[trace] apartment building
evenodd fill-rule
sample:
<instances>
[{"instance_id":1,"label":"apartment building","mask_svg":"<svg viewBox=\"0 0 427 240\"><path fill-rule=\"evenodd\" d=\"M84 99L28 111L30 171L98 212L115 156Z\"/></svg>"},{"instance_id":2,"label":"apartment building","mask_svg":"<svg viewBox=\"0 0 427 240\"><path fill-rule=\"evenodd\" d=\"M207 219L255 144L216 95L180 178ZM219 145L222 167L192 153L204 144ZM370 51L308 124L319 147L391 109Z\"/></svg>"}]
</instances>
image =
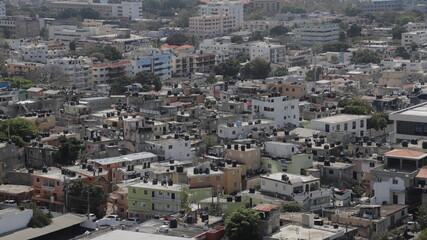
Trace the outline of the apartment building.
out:
<instances>
[{"instance_id":1,"label":"apartment building","mask_svg":"<svg viewBox=\"0 0 427 240\"><path fill-rule=\"evenodd\" d=\"M91 63L90 59L84 57L72 58L64 57L66 58L49 59L47 65L59 67L62 71L65 76L66 80L70 85L74 86L78 89L88 88L89 87L94 87L91 83L92 76L92 72Z\"/></svg>"},{"instance_id":2,"label":"apartment building","mask_svg":"<svg viewBox=\"0 0 427 240\"><path fill-rule=\"evenodd\" d=\"M263 132L272 133L272 128L276 128L278 124L274 121L265 119L259 119L251 121L244 122L238 121L234 122L230 122L226 124L222 124L218 125L217 133L219 138L228 139L246 139L251 132L255 131L259 131Z\"/></svg>"},{"instance_id":3,"label":"apartment building","mask_svg":"<svg viewBox=\"0 0 427 240\"><path fill-rule=\"evenodd\" d=\"M245 31L253 32L260 31L268 31L273 28L277 26L283 26L283 22L272 20L249 20L251 21L246 21L243 23L242 30Z\"/></svg>"},{"instance_id":4,"label":"apartment building","mask_svg":"<svg viewBox=\"0 0 427 240\"><path fill-rule=\"evenodd\" d=\"M193 161L196 153L192 149L190 140L188 136L183 139L176 138L172 139L162 139L149 141L145 141L147 145L146 150L154 153L159 156L159 159L167 160L186 161Z\"/></svg>"},{"instance_id":5,"label":"apartment building","mask_svg":"<svg viewBox=\"0 0 427 240\"><path fill-rule=\"evenodd\" d=\"M123 118L124 142L124 148L131 152L139 152L144 149L144 145L146 141L155 140L156 136L160 136L169 133L169 125L164 122L145 120L142 118Z\"/></svg>"},{"instance_id":6,"label":"apartment building","mask_svg":"<svg viewBox=\"0 0 427 240\"><path fill-rule=\"evenodd\" d=\"M129 217L145 218L149 219L157 214L167 214L176 213L187 207L188 199L189 185L177 184L173 183L172 179L166 180L159 180L155 179L151 181L146 180L142 182L128 186L128 213Z\"/></svg>"},{"instance_id":7,"label":"apartment building","mask_svg":"<svg viewBox=\"0 0 427 240\"><path fill-rule=\"evenodd\" d=\"M275 196L287 200L292 200L296 201L304 208L309 211L320 211L324 207L328 207L332 206L331 200L333 195L329 189L322 189L320 186L320 178L309 176L304 176L285 173L282 172L273 174L261 176L261 192L267 195Z\"/></svg>"},{"instance_id":8,"label":"apartment building","mask_svg":"<svg viewBox=\"0 0 427 240\"><path fill-rule=\"evenodd\" d=\"M22 60L27 61L46 63L48 55L48 46L45 44L33 44L25 46L24 46L19 49L20 51Z\"/></svg>"},{"instance_id":9,"label":"apartment building","mask_svg":"<svg viewBox=\"0 0 427 240\"><path fill-rule=\"evenodd\" d=\"M265 42L255 42L257 43L252 43L250 46L250 59L252 60L256 58L263 58L272 63L278 63L283 62L285 61L286 51L286 46L284 45L273 44Z\"/></svg>"},{"instance_id":10,"label":"apartment building","mask_svg":"<svg viewBox=\"0 0 427 240\"><path fill-rule=\"evenodd\" d=\"M9 75L12 76L23 76L32 71L33 71L44 68L45 64L33 62L27 62L12 60L13 59L8 59L7 61L6 59L7 65L7 70Z\"/></svg>"},{"instance_id":11,"label":"apartment building","mask_svg":"<svg viewBox=\"0 0 427 240\"><path fill-rule=\"evenodd\" d=\"M403 1L397 0L372 0L370 1L362 2L361 6L364 13L365 12L371 12L369 13L376 12L380 12L397 11L401 11L403 8Z\"/></svg>"},{"instance_id":12,"label":"apartment building","mask_svg":"<svg viewBox=\"0 0 427 240\"><path fill-rule=\"evenodd\" d=\"M189 34L201 39L217 37L225 35L237 29L237 25L236 16L232 15L216 14L218 15L207 15L192 17L190 17L189 22Z\"/></svg>"},{"instance_id":13,"label":"apartment building","mask_svg":"<svg viewBox=\"0 0 427 240\"><path fill-rule=\"evenodd\" d=\"M410 43L414 43L420 46L426 43L427 43L427 30L417 30L419 31L415 31L402 33L402 38L401 42L402 46L406 46L412 44Z\"/></svg>"},{"instance_id":14,"label":"apartment building","mask_svg":"<svg viewBox=\"0 0 427 240\"><path fill-rule=\"evenodd\" d=\"M305 83L300 83L284 81L279 81L275 82L267 83L266 84L269 89L276 88L279 93L283 96L287 97L289 99L302 99L306 96L307 92L307 84Z\"/></svg>"},{"instance_id":15,"label":"apartment building","mask_svg":"<svg viewBox=\"0 0 427 240\"><path fill-rule=\"evenodd\" d=\"M416 204L421 202L421 194L414 192L415 178L420 169L426 165L427 153L406 149L395 149L388 152L384 153L385 161L384 165L382 165L370 171L371 175L370 184L371 182L371 188L374 196L370 201L379 204Z\"/></svg>"},{"instance_id":16,"label":"apartment building","mask_svg":"<svg viewBox=\"0 0 427 240\"><path fill-rule=\"evenodd\" d=\"M254 118L264 118L272 120L276 122L279 127L283 127L289 124L291 125L298 126L299 124L299 99L288 99L287 97L272 95L269 96L261 97L258 99L252 99L252 114Z\"/></svg>"},{"instance_id":17,"label":"apartment building","mask_svg":"<svg viewBox=\"0 0 427 240\"><path fill-rule=\"evenodd\" d=\"M39 36L40 32L40 27L39 18L37 17L16 15L18 16L8 16L0 19L0 28L4 29L8 34L14 38L26 38L35 37Z\"/></svg>"},{"instance_id":18,"label":"apartment building","mask_svg":"<svg viewBox=\"0 0 427 240\"><path fill-rule=\"evenodd\" d=\"M301 43L307 45L312 45L318 43L336 42L339 38L339 25L334 23L314 23L310 24L303 24L298 30L298 36Z\"/></svg>"},{"instance_id":19,"label":"apartment building","mask_svg":"<svg viewBox=\"0 0 427 240\"><path fill-rule=\"evenodd\" d=\"M0 16L1 18L6 17L6 6L4 2L0 2Z\"/></svg>"},{"instance_id":20,"label":"apartment building","mask_svg":"<svg viewBox=\"0 0 427 240\"><path fill-rule=\"evenodd\" d=\"M172 77L172 54L168 53L163 53L160 49L154 48L145 48L141 49L124 54L128 58L134 60L134 71L136 75L139 72L150 72L158 76L162 79L168 79Z\"/></svg>"},{"instance_id":21,"label":"apartment building","mask_svg":"<svg viewBox=\"0 0 427 240\"><path fill-rule=\"evenodd\" d=\"M130 60L119 60L119 61L103 63L94 63L92 66L93 76L91 85L103 84L105 83L110 84L114 82L114 80L124 76L131 77L135 75L133 69L134 63Z\"/></svg>"},{"instance_id":22,"label":"apartment building","mask_svg":"<svg viewBox=\"0 0 427 240\"><path fill-rule=\"evenodd\" d=\"M312 129L325 132L351 132L355 136L359 136L359 137L367 135L367 120L371 117L364 115L357 115L341 114L339 115L316 119L311 120Z\"/></svg>"},{"instance_id":23,"label":"apartment building","mask_svg":"<svg viewBox=\"0 0 427 240\"><path fill-rule=\"evenodd\" d=\"M253 0L248 3L248 8L253 9L255 9L271 16L275 14L280 13L281 9L286 5L286 2L279 0Z\"/></svg>"},{"instance_id":24,"label":"apartment building","mask_svg":"<svg viewBox=\"0 0 427 240\"><path fill-rule=\"evenodd\" d=\"M243 7L244 3L240 1L234 1L224 0L222 1L217 1L207 2L206 4L200 5L199 9L199 13L201 16L214 15L231 15L235 16L236 26L238 29L244 22L244 18Z\"/></svg>"},{"instance_id":25,"label":"apartment building","mask_svg":"<svg viewBox=\"0 0 427 240\"><path fill-rule=\"evenodd\" d=\"M241 144L243 145L235 144L234 145L228 144L226 148L224 150L224 154L226 158L237 161L239 163L245 166L245 171L244 169L243 175L256 173L255 172L259 169L260 169L261 161L261 149L250 144Z\"/></svg>"},{"instance_id":26,"label":"apartment building","mask_svg":"<svg viewBox=\"0 0 427 240\"><path fill-rule=\"evenodd\" d=\"M56 14L68 9L80 10L82 9L89 8L99 13L101 18L107 19L110 18L116 18L125 17L133 19L142 19L142 2L123 2L119 4L98 3L88 2L74 2L58 1L56 2L50 2L45 6L52 12Z\"/></svg>"},{"instance_id":27,"label":"apartment building","mask_svg":"<svg viewBox=\"0 0 427 240\"><path fill-rule=\"evenodd\" d=\"M389 119L395 121L394 127L394 131L393 142L400 140L423 139L427 139L427 103L422 103L417 105L401 110L394 112L389 115Z\"/></svg>"},{"instance_id":28,"label":"apartment building","mask_svg":"<svg viewBox=\"0 0 427 240\"><path fill-rule=\"evenodd\" d=\"M182 52L174 54L172 61L173 67L173 73L175 76L186 77L190 76L195 73L210 73L213 69L216 63L216 54L212 53L203 53L197 54Z\"/></svg>"},{"instance_id":29,"label":"apartment building","mask_svg":"<svg viewBox=\"0 0 427 240\"><path fill-rule=\"evenodd\" d=\"M107 25L99 24L99 22L90 22L85 20L82 27L75 26L71 25L48 25L49 39L55 40L63 42L70 42L76 40L82 40L94 36L109 34L115 34L117 31L117 27L113 25Z\"/></svg>"}]
</instances>

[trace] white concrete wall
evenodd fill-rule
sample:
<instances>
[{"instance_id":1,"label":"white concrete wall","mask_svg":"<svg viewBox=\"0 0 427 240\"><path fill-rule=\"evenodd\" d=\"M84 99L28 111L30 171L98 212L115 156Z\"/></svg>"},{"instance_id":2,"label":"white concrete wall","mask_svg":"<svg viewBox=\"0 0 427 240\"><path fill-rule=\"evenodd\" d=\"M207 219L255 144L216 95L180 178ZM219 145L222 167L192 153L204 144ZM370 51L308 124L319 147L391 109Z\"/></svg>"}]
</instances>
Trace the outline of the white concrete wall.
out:
<instances>
[{"instance_id":1,"label":"white concrete wall","mask_svg":"<svg viewBox=\"0 0 427 240\"><path fill-rule=\"evenodd\" d=\"M381 204L386 201L389 205L393 203L393 194L398 195L398 204L405 204L405 191L404 180L400 178L394 178L399 182L396 184L392 184L393 178L390 178L390 179L379 182L375 182L373 185L373 189L375 192L375 203L377 204Z\"/></svg>"},{"instance_id":2,"label":"white concrete wall","mask_svg":"<svg viewBox=\"0 0 427 240\"><path fill-rule=\"evenodd\" d=\"M29 209L26 209L22 211L18 209L10 208L9 209L5 209L0 211L0 235L6 233L14 231L21 229L26 228L30 220L33 215L33 211Z\"/></svg>"},{"instance_id":3,"label":"white concrete wall","mask_svg":"<svg viewBox=\"0 0 427 240\"><path fill-rule=\"evenodd\" d=\"M296 153L297 147L295 144L279 142L266 142L265 144L265 148L266 152L270 154L271 156L284 157L288 157L291 155Z\"/></svg>"}]
</instances>

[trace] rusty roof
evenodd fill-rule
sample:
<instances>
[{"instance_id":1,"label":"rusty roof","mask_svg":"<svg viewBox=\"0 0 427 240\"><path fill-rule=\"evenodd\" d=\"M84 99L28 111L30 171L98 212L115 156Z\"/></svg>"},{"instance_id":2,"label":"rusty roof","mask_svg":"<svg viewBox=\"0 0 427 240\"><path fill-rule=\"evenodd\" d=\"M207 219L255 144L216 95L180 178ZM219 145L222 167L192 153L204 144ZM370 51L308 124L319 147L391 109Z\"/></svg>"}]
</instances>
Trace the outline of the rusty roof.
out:
<instances>
[{"instance_id":1,"label":"rusty roof","mask_svg":"<svg viewBox=\"0 0 427 240\"><path fill-rule=\"evenodd\" d=\"M279 206L280 205L266 204L260 204L256 206L252 209L254 210L266 212L268 212L275 208L278 208Z\"/></svg>"}]
</instances>

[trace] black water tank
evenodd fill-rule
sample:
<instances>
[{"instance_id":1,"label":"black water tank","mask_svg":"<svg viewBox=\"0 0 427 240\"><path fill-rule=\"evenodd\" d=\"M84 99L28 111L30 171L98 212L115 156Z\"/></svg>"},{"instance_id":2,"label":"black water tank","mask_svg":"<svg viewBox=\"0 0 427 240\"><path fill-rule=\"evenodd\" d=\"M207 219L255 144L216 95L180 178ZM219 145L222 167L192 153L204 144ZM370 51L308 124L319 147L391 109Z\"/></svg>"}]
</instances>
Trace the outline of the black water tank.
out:
<instances>
[{"instance_id":1,"label":"black water tank","mask_svg":"<svg viewBox=\"0 0 427 240\"><path fill-rule=\"evenodd\" d=\"M324 161L324 166L330 166L330 162L327 160Z\"/></svg>"},{"instance_id":2,"label":"black water tank","mask_svg":"<svg viewBox=\"0 0 427 240\"><path fill-rule=\"evenodd\" d=\"M325 156L319 156L318 159L319 162L324 162L325 160Z\"/></svg>"},{"instance_id":3,"label":"black water tank","mask_svg":"<svg viewBox=\"0 0 427 240\"><path fill-rule=\"evenodd\" d=\"M193 170L193 174L198 174L199 170L198 172L198 168L195 167Z\"/></svg>"},{"instance_id":4,"label":"black water tank","mask_svg":"<svg viewBox=\"0 0 427 240\"><path fill-rule=\"evenodd\" d=\"M177 172L179 173L183 173L184 167L182 166L177 166Z\"/></svg>"},{"instance_id":5,"label":"black water tank","mask_svg":"<svg viewBox=\"0 0 427 240\"><path fill-rule=\"evenodd\" d=\"M175 170L175 166L171 165L170 168L171 171Z\"/></svg>"},{"instance_id":6,"label":"black water tank","mask_svg":"<svg viewBox=\"0 0 427 240\"><path fill-rule=\"evenodd\" d=\"M408 142L406 141L402 141L402 147L408 147Z\"/></svg>"},{"instance_id":7,"label":"black water tank","mask_svg":"<svg viewBox=\"0 0 427 240\"><path fill-rule=\"evenodd\" d=\"M230 196L229 197L228 196L226 200L228 201L226 202L232 202L233 198Z\"/></svg>"},{"instance_id":8,"label":"black water tank","mask_svg":"<svg viewBox=\"0 0 427 240\"><path fill-rule=\"evenodd\" d=\"M416 139L411 139L411 144L416 145L418 144L418 140Z\"/></svg>"},{"instance_id":9,"label":"black water tank","mask_svg":"<svg viewBox=\"0 0 427 240\"><path fill-rule=\"evenodd\" d=\"M171 219L169 222L169 228L177 228L178 224L177 225L177 220L175 219Z\"/></svg>"},{"instance_id":10,"label":"black water tank","mask_svg":"<svg viewBox=\"0 0 427 240\"><path fill-rule=\"evenodd\" d=\"M324 145L324 149L329 149L329 145Z\"/></svg>"},{"instance_id":11,"label":"black water tank","mask_svg":"<svg viewBox=\"0 0 427 240\"><path fill-rule=\"evenodd\" d=\"M422 149L427 149L427 141L423 141L422 144Z\"/></svg>"},{"instance_id":12,"label":"black water tank","mask_svg":"<svg viewBox=\"0 0 427 240\"><path fill-rule=\"evenodd\" d=\"M241 200L241 196L235 196L235 202L241 202L242 198Z\"/></svg>"},{"instance_id":13,"label":"black water tank","mask_svg":"<svg viewBox=\"0 0 427 240\"><path fill-rule=\"evenodd\" d=\"M236 167L237 165L237 161L233 160L232 163L232 167Z\"/></svg>"},{"instance_id":14,"label":"black water tank","mask_svg":"<svg viewBox=\"0 0 427 240\"><path fill-rule=\"evenodd\" d=\"M170 164L174 164L174 160L172 159L170 160L169 161Z\"/></svg>"},{"instance_id":15,"label":"black water tank","mask_svg":"<svg viewBox=\"0 0 427 240\"><path fill-rule=\"evenodd\" d=\"M255 193L255 188L249 188L249 193Z\"/></svg>"}]
</instances>

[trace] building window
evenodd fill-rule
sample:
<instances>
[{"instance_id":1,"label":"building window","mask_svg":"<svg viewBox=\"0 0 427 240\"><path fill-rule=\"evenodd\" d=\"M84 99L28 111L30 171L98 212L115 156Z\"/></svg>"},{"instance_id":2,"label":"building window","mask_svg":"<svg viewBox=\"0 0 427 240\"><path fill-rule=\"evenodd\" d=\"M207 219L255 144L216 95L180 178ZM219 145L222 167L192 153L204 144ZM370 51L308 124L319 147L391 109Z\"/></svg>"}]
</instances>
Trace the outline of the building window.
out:
<instances>
[{"instance_id":1,"label":"building window","mask_svg":"<svg viewBox=\"0 0 427 240\"><path fill-rule=\"evenodd\" d=\"M334 173L334 171L333 170L329 170L329 174L333 175Z\"/></svg>"},{"instance_id":2,"label":"building window","mask_svg":"<svg viewBox=\"0 0 427 240\"><path fill-rule=\"evenodd\" d=\"M364 126L364 120L360 120L360 128L363 128Z\"/></svg>"},{"instance_id":3,"label":"building window","mask_svg":"<svg viewBox=\"0 0 427 240\"><path fill-rule=\"evenodd\" d=\"M344 131L347 131L348 129L348 123L344 123Z\"/></svg>"},{"instance_id":4,"label":"building window","mask_svg":"<svg viewBox=\"0 0 427 240\"><path fill-rule=\"evenodd\" d=\"M202 178L198 178L198 182L203 182L203 179Z\"/></svg>"},{"instance_id":5,"label":"building window","mask_svg":"<svg viewBox=\"0 0 427 240\"><path fill-rule=\"evenodd\" d=\"M398 180L397 179L393 179L392 182L392 184L398 184Z\"/></svg>"},{"instance_id":6,"label":"building window","mask_svg":"<svg viewBox=\"0 0 427 240\"><path fill-rule=\"evenodd\" d=\"M375 163L370 163L370 167L375 167Z\"/></svg>"},{"instance_id":7,"label":"building window","mask_svg":"<svg viewBox=\"0 0 427 240\"><path fill-rule=\"evenodd\" d=\"M261 183L264 187L265 185L265 180L262 180Z\"/></svg>"},{"instance_id":8,"label":"building window","mask_svg":"<svg viewBox=\"0 0 427 240\"><path fill-rule=\"evenodd\" d=\"M216 176L216 180L219 181L221 180L221 176Z\"/></svg>"},{"instance_id":9,"label":"building window","mask_svg":"<svg viewBox=\"0 0 427 240\"><path fill-rule=\"evenodd\" d=\"M146 190L144 190L144 194L147 195L148 193L148 191Z\"/></svg>"},{"instance_id":10,"label":"building window","mask_svg":"<svg viewBox=\"0 0 427 240\"><path fill-rule=\"evenodd\" d=\"M352 129L356 129L356 122L354 120L352 123Z\"/></svg>"},{"instance_id":11,"label":"building window","mask_svg":"<svg viewBox=\"0 0 427 240\"><path fill-rule=\"evenodd\" d=\"M133 194L136 194L136 189L132 189Z\"/></svg>"},{"instance_id":12,"label":"building window","mask_svg":"<svg viewBox=\"0 0 427 240\"><path fill-rule=\"evenodd\" d=\"M272 165L271 164L267 164L268 169L269 168L272 168Z\"/></svg>"},{"instance_id":13,"label":"building window","mask_svg":"<svg viewBox=\"0 0 427 240\"><path fill-rule=\"evenodd\" d=\"M141 202L141 207L145 207L145 202Z\"/></svg>"},{"instance_id":14,"label":"building window","mask_svg":"<svg viewBox=\"0 0 427 240\"><path fill-rule=\"evenodd\" d=\"M168 146L169 149L173 149L173 146L171 145Z\"/></svg>"}]
</instances>

